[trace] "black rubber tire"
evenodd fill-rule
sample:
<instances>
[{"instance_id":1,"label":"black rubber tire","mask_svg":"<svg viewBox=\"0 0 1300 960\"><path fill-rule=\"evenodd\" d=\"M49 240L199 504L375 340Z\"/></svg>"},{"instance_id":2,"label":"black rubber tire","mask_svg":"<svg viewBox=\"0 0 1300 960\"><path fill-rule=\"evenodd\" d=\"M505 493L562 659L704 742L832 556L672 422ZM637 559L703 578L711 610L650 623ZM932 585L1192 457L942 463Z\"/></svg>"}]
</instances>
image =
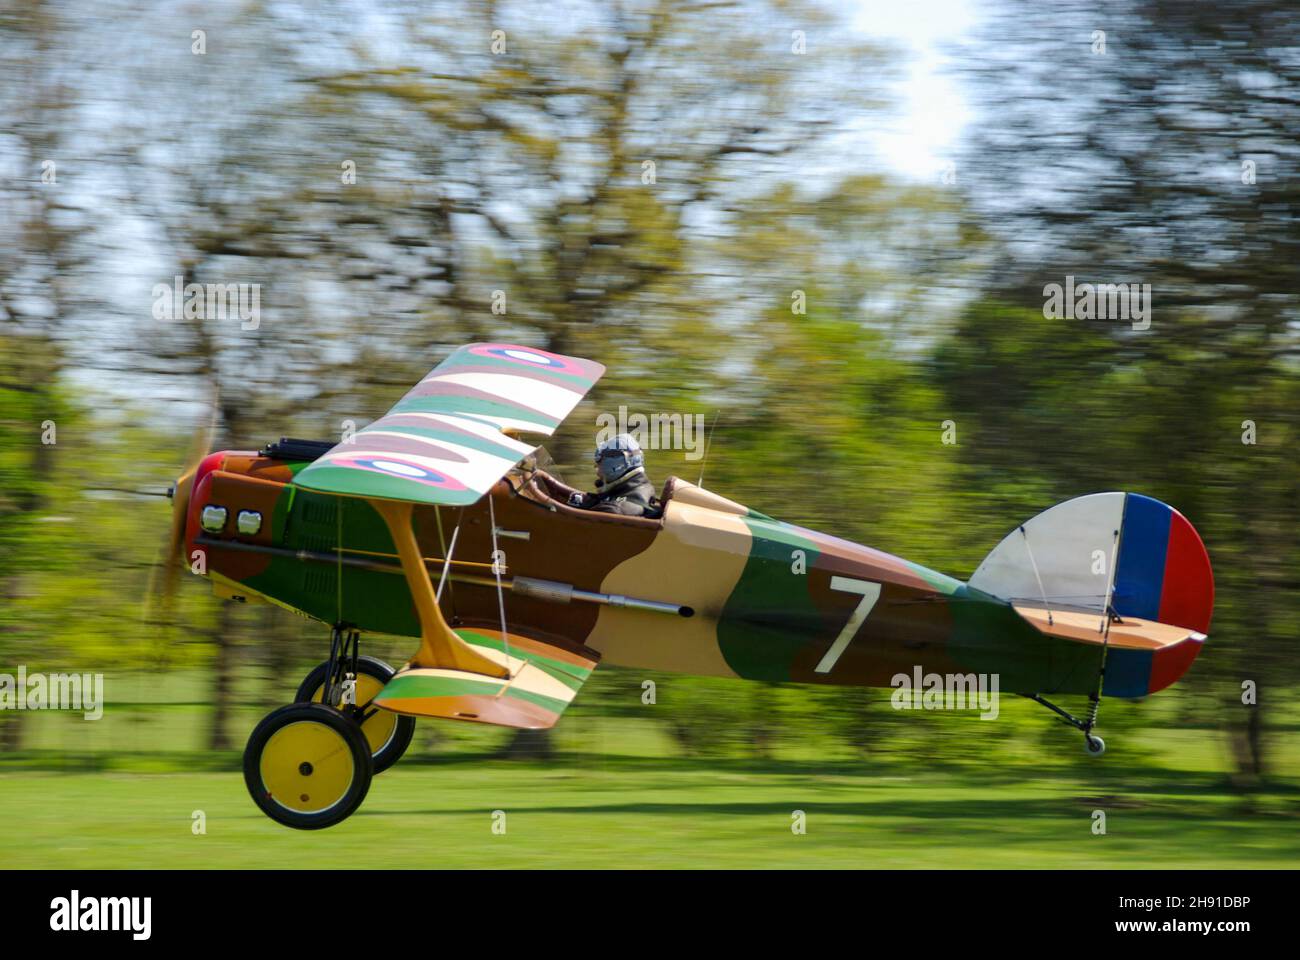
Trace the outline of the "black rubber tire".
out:
<instances>
[{"instance_id":1,"label":"black rubber tire","mask_svg":"<svg viewBox=\"0 0 1300 960\"><path fill-rule=\"evenodd\" d=\"M368 743L357 724L335 709L316 703L295 703L275 710L261 721L250 735L243 757L244 776L247 788L256 805L271 819L285 826L306 830L330 827L349 817L360 806L368 791L373 775L373 763ZM351 780L340 799L319 813L294 810L278 802L264 783L261 768L262 754L273 735L291 724L303 722L318 723L338 733L346 744L353 766Z\"/></svg>"},{"instance_id":2,"label":"black rubber tire","mask_svg":"<svg viewBox=\"0 0 1300 960\"><path fill-rule=\"evenodd\" d=\"M380 749L373 751L374 774L379 774L397 762L409 746L415 732L415 717L388 713L388 716L396 716L397 721L392 735ZM323 662L309 672L299 687L293 700L297 703L311 702L324 683L328 670L328 662ZM378 658L363 655L358 658L358 672L371 677L385 684L394 676L396 670ZM368 707L368 703L351 706L343 713L356 722Z\"/></svg>"}]
</instances>

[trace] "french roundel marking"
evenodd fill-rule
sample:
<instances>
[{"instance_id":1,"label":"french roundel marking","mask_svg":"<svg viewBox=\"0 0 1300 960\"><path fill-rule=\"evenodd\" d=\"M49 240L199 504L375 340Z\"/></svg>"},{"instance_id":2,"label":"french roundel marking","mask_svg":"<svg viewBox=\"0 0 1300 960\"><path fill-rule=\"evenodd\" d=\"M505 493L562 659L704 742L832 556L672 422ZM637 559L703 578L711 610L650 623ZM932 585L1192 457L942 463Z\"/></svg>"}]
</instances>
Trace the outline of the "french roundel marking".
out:
<instances>
[{"instance_id":1,"label":"french roundel marking","mask_svg":"<svg viewBox=\"0 0 1300 960\"><path fill-rule=\"evenodd\" d=\"M371 465L377 469L417 479L423 479L429 476L429 472L424 469L405 464L384 460L374 460Z\"/></svg>"},{"instance_id":2,"label":"french roundel marking","mask_svg":"<svg viewBox=\"0 0 1300 960\"><path fill-rule=\"evenodd\" d=\"M485 344L469 348L470 352L482 356L486 356L522 365L534 369L545 369L583 377L583 369L569 359L558 355L514 345L502 344Z\"/></svg>"},{"instance_id":3,"label":"french roundel marking","mask_svg":"<svg viewBox=\"0 0 1300 960\"><path fill-rule=\"evenodd\" d=\"M467 489L462 483L450 476L426 467L394 458L378 457L359 457L355 458L339 458L333 461L333 465L349 467L401 478L440 489L458 491Z\"/></svg>"}]
</instances>

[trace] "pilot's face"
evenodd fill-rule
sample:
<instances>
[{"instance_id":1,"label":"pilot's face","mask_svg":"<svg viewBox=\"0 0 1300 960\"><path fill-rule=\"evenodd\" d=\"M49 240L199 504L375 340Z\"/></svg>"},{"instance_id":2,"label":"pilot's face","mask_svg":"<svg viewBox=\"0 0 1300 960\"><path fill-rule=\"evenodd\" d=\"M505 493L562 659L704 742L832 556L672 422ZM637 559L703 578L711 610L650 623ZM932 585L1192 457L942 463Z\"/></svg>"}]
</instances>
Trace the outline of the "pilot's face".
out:
<instances>
[{"instance_id":1,"label":"pilot's face","mask_svg":"<svg viewBox=\"0 0 1300 960\"><path fill-rule=\"evenodd\" d=\"M597 455L595 462L597 485L603 485L612 482L618 475L625 461L623 451L611 450Z\"/></svg>"}]
</instances>

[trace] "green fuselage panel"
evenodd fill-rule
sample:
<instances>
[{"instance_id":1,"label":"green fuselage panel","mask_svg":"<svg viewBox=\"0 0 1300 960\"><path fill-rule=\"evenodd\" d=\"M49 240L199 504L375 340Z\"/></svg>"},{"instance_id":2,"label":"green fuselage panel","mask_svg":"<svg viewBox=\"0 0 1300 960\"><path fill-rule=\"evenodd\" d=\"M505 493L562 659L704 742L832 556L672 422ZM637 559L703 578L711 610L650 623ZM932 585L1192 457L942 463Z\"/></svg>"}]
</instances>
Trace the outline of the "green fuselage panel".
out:
<instances>
[{"instance_id":1,"label":"green fuselage panel","mask_svg":"<svg viewBox=\"0 0 1300 960\"><path fill-rule=\"evenodd\" d=\"M264 571L245 580L249 588L287 603L324 623L343 622L364 625L368 631L408 636L419 636L419 623L405 582L397 566L391 572L282 556L271 557ZM380 516L367 502L288 487L276 512L276 546L318 555L336 556L340 544L351 558L379 554L394 564L395 549Z\"/></svg>"}]
</instances>

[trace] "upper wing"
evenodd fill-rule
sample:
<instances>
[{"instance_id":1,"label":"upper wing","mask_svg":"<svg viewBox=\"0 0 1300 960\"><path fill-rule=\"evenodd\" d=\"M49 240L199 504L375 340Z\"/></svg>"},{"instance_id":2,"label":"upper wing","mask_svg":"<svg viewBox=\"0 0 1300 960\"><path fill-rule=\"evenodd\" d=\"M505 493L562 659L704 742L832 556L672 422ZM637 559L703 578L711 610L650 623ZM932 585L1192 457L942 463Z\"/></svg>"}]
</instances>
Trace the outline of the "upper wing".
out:
<instances>
[{"instance_id":1,"label":"upper wing","mask_svg":"<svg viewBox=\"0 0 1300 960\"><path fill-rule=\"evenodd\" d=\"M551 435L606 370L600 363L509 344L475 343L457 350L418 384L384 416L336 446L299 473L293 482L311 490L343 495L447 505L473 504L513 466L536 448L506 435L503 430Z\"/></svg>"}]
</instances>

